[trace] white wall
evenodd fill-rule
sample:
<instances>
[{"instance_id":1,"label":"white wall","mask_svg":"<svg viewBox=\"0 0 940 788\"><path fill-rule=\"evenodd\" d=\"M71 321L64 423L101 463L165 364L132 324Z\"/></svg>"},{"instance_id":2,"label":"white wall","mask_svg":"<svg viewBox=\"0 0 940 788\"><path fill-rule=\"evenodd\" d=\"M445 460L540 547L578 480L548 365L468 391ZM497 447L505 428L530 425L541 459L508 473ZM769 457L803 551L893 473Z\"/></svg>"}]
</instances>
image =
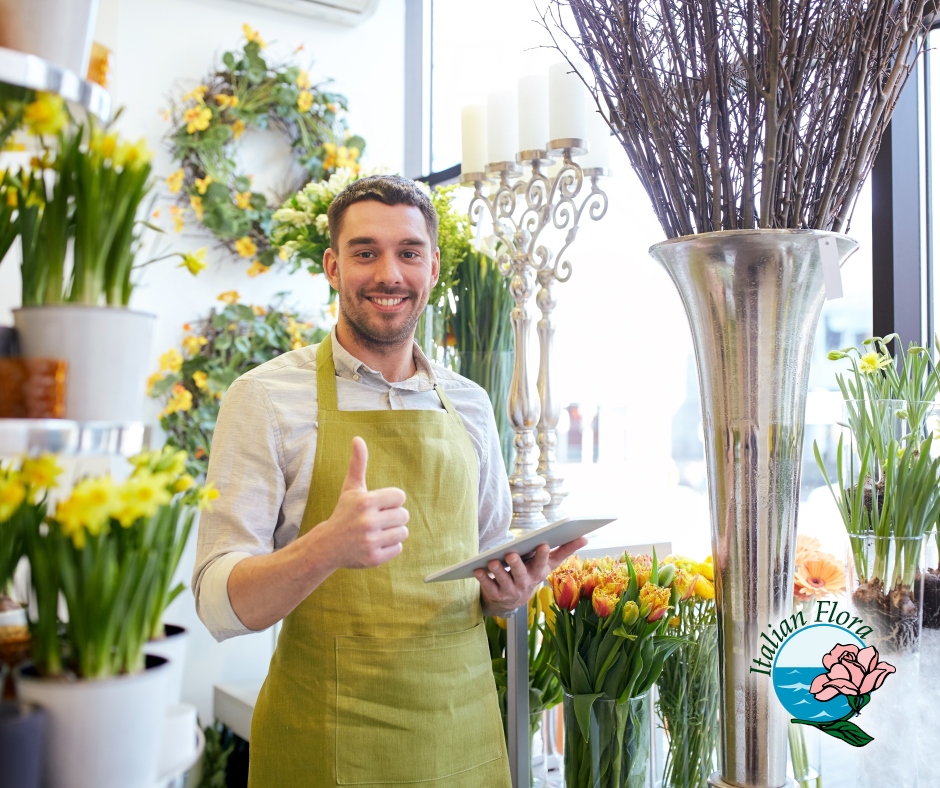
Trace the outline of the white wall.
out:
<instances>
[{"instance_id":1,"label":"white wall","mask_svg":"<svg viewBox=\"0 0 940 788\"><path fill-rule=\"evenodd\" d=\"M314 82L333 77L332 88L349 97L351 130L367 139L366 164L401 171L403 155L404 55L404 0L381 0L375 15L357 27L347 27L231 0L101 0L96 38L113 50L111 92L116 105L126 106L117 128L130 137L144 136L156 151L155 171L163 177L175 168L163 148L162 137L169 128L161 114L170 95L179 95L200 82L218 55L240 43L243 22L253 25L269 44L266 53L309 66ZM326 285L304 273L271 272L255 279L245 277L246 263L232 259L225 250L213 248L212 237L189 225L181 236L169 231L154 247L167 253L210 246L210 266L196 280L169 260L144 269L130 307L158 315L154 344L149 353L155 370L159 354L180 341L182 324L207 312L220 292L235 289L253 303L266 304L278 291L290 291L289 301L309 313L325 300ZM184 685L184 699L197 704L203 721L211 720L212 685L221 681L235 681L264 676L272 648L271 632L216 644L197 620L189 591L174 603L167 619L191 629L188 673ZM253 151L244 146L239 153L247 171L256 175L256 184L276 184L280 173L269 164L284 147L282 140L255 137ZM0 267L0 324L12 323L11 309L20 303L19 263L13 251ZM179 574L188 583L194 557L191 544ZM169 228L168 199L163 199L160 223ZM156 425L158 406L148 403L146 418Z\"/></svg>"}]
</instances>

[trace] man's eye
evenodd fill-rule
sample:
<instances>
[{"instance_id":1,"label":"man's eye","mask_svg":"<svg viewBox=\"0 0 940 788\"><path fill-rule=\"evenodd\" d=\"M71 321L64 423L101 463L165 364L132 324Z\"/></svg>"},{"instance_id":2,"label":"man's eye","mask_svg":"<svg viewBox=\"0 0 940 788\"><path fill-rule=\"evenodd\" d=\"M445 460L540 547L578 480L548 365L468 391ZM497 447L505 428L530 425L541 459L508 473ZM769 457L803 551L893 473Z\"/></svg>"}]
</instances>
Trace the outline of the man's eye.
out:
<instances>
[{"instance_id":1,"label":"man's eye","mask_svg":"<svg viewBox=\"0 0 940 788\"><path fill-rule=\"evenodd\" d=\"M410 251L405 251L401 254L407 259L416 259L420 256L416 252Z\"/></svg>"},{"instance_id":2,"label":"man's eye","mask_svg":"<svg viewBox=\"0 0 940 788\"><path fill-rule=\"evenodd\" d=\"M375 256L373 252L369 251L362 251L357 254L357 257L368 259Z\"/></svg>"}]
</instances>

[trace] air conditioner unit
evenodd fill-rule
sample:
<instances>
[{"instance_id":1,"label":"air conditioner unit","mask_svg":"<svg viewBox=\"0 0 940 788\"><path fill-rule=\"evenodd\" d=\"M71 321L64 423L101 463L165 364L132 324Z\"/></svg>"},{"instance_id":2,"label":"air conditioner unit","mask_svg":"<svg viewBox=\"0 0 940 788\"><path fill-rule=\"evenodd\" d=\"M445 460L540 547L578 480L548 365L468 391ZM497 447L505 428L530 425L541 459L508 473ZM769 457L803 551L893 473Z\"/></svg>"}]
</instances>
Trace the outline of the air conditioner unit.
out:
<instances>
[{"instance_id":1,"label":"air conditioner unit","mask_svg":"<svg viewBox=\"0 0 940 788\"><path fill-rule=\"evenodd\" d=\"M373 14L380 0L241 0L239 1L272 8L341 24L354 26L359 24Z\"/></svg>"}]
</instances>

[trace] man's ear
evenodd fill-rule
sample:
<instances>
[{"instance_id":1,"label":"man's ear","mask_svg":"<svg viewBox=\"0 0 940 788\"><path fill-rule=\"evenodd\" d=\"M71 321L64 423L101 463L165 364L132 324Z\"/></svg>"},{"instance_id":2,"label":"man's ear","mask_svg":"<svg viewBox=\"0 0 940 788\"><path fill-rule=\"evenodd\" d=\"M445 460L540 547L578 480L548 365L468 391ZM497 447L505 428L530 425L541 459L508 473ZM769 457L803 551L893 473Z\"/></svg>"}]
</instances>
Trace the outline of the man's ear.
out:
<instances>
[{"instance_id":1,"label":"man's ear","mask_svg":"<svg viewBox=\"0 0 940 788\"><path fill-rule=\"evenodd\" d=\"M334 290L339 291L338 260L332 248L328 247L324 252L323 261L323 271Z\"/></svg>"},{"instance_id":2,"label":"man's ear","mask_svg":"<svg viewBox=\"0 0 940 788\"><path fill-rule=\"evenodd\" d=\"M440 251L439 247L436 247L432 258L431 283L432 288L438 283L440 272Z\"/></svg>"}]
</instances>

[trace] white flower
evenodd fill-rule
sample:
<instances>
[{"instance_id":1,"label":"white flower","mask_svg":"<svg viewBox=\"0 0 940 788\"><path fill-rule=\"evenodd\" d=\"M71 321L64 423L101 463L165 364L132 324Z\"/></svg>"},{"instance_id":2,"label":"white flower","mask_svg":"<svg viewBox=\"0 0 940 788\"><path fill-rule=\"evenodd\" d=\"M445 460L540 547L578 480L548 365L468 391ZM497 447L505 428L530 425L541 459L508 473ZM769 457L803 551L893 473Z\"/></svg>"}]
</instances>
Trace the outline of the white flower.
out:
<instances>
[{"instance_id":1,"label":"white flower","mask_svg":"<svg viewBox=\"0 0 940 788\"><path fill-rule=\"evenodd\" d=\"M309 217L305 212L296 210L289 208L282 208L272 214L272 219L277 222L288 223L298 228L306 226L309 222Z\"/></svg>"},{"instance_id":2,"label":"white flower","mask_svg":"<svg viewBox=\"0 0 940 788\"><path fill-rule=\"evenodd\" d=\"M325 214L319 214L314 220L314 225L317 231L322 235L328 235L328 216Z\"/></svg>"}]
</instances>

